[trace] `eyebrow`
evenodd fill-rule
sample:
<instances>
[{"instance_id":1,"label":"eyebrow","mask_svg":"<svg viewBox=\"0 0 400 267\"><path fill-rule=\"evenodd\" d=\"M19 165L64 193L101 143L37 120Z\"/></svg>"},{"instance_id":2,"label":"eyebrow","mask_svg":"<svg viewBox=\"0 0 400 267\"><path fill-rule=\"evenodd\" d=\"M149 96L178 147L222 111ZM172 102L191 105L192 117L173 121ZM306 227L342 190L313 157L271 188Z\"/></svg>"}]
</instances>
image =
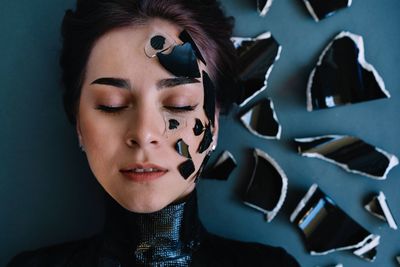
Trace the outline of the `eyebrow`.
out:
<instances>
[{"instance_id":1,"label":"eyebrow","mask_svg":"<svg viewBox=\"0 0 400 267\"><path fill-rule=\"evenodd\" d=\"M160 89L173 87L185 84L198 83L200 83L200 81L194 78L186 77L174 77L176 78L171 78L163 79L157 82L157 89ZM132 88L131 85L130 81L127 79L120 78L106 77L102 77L104 78L99 78L93 81L91 84L109 85L115 87L129 90Z\"/></svg>"},{"instance_id":2,"label":"eyebrow","mask_svg":"<svg viewBox=\"0 0 400 267\"><path fill-rule=\"evenodd\" d=\"M93 81L91 84L95 84L108 85L115 87L121 88L129 90L131 89L131 85L129 80L120 78L104 77L103 78L99 78Z\"/></svg>"}]
</instances>

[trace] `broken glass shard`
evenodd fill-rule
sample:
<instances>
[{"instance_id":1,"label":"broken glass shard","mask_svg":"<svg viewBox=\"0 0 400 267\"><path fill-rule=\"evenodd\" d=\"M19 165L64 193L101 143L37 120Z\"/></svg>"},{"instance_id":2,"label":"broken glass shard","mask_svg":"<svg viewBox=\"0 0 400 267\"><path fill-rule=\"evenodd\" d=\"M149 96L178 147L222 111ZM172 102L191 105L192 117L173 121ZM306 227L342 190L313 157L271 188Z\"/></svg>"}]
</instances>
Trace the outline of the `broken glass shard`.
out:
<instances>
[{"instance_id":1,"label":"broken glass shard","mask_svg":"<svg viewBox=\"0 0 400 267\"><path fill-rule=\"evenodd\" d=\"M373 66L364 60L364 46L362 36L343 31L335 37L333 41L326 47L320 56L315 68L312 71L309 77L307 88L307 107L308 111L330 108L342 105L361 102L383 98L389 98L390 94L385 88L384 81Z\"/></svg>"},{"instance_id":2,"label":"broken glass shard","mask_svg":"<svg viewBox=\"0 0 400 267\"><path fill-rule=\"evenodd\" d=\"M373 197L373 198L369 203L364 206L366 210L372 214L373 215L387 222L392 229L397 230L397 225L387 204L385 194L381 191L380 190L379 195Z\"/></svg>"},{"instance_id":3,"label":"broken glass shard","mask_svg":"<svg viewBox=\"0 0 400 267\"><path fill-rule=\"evenodd\" d=\"M372 178L380 180L386 179L388 172L399 163L396 156L371 145L356 137L340 135L325 135L327 136L322 136L306 138L296 138L295 141L298 147L298 151L302 156L311 157L322 159L337 165L349 172L360 174Z\"/></svg>"},{"instance_id":4,"label":"broken glass shard","mask_svg":"<svg viewBox=\"0 0 400 267\"><path fill-rule=\"evenodd\" d=\"M399 264L400 264L400 256L397 256L396 259Z\"/></svg>"},{"instance_id":5,"label":"broken glass shard","mask_svg":"<svg viewBox=\"0 0 400 267\"><path fill-rule=\"evenodd\" d=\"M150 43L153 49L157 50L161 50L163 49L165 44L166 38L160 35L156 35L151 38Z\"/></svg>"},{"instance_id":6,"label":"broken glass shard","mask_svg":"<svg viewBox=\"0 0 400 267\"><path fill-rule=\"evenodd\" d=\"M179 139L176 144L175 146L175 150L182 156L186 158L190 159L191 157L189 149L189 146L181 139Z\"/></svg>"},{"instance_id":7,"label":"broken glass shard","mask_svg":"<svg viewBox=\"0 0 400 267\"><path fill-rule=\"evenodd\" d=\"M228 151L224 151L218 158L213 166L206 170L203 176L207 178L220 180L224 180L226 181L229 177L232 171L236 168L237 164L235 159L232 154Z\"/></svg>"},{"instance_id":8,"label":"broken glass shard","mask_svg":"<svg viewBox=\"0 0 400 267\"><path fill-rule=\"evenodd\" d=\"M243 88L242 93L237 102L241 106L243 106L247 103L255 96L267 88L267 80L271 72L275 62L279 59L282 47L278 43L271 34L270 32L266 32L255 38L249 38L235 37L231 39L236 49L238 56L238 67L239 77L242 83Z\"/></svg>"},{"instance_id":9,"label":"broken glass shard","mask_svg":"<svg viewBox=\"0 0 400 267\"><path fill-rule=\"evenodd\" d=\"M197 136L198 136L202 134L204 130L204 128L203 124L200 119L196 118L195 123L195 127L194 125L193 131L196 137Z\"/></svg>"},{"instance_id":10,"label":"broken glass shard","mask_svg":"<svg viewBox=\"0 0 400 267\"><path fill-rule=\"evenodd\" d=\"M265 98L258 102L240 117L241 120L245 127L252 133L257 136L268 139L280 139L281 133L281 125L280 125L276 114L274 110L274 106L272 100L268 98Z\"/></svg>"},{"instance_id":11,"label":"broken glass shard","mask_svg":"<svg viewBox=\"0 0 400 267\"><path fill-rule=\"evenodd\" d=\"M189 33L185 30L184 30L180 33L179 38L183 43L190 43L191 46L194 51L196 57L204 63L205 66L206 64L206 62L203 57L199 49L192 38L191 37Z\"/></svg>"},{"instance_id":12,"label":"broken glass shard","mask_svg":"<svg viewBox=\"0 0 400 267\"><path fill-rule=\"evenodd\" d=\"M265 16L269 10L272 4L273 0L257 0L257 9L260 15L261 16Z\"/></svg>"},{"instance_id":13,"label":"broken glass shard","mask_svg":"<svg viewBox=\"0 0 400 267\"><path fill-rule=\"evenodd\" d=\"M322 19L331 16L339 10L348 7L350 7L352 3L352 0L332 0L328 1L324 0L303 0L309 12L314 19L317 22Z\"/></svg>"},{"instance_id":14,"label":"broken glass shard","mask_svg":"<svg viewBox=\"0 0 400 267\"><path fill-rule=\"evenodd\" d=\"M207 124L203 133L203 137L200 143L197 151L198 153L202 153L208 149L211 144L213 140L213 137L210 124Z\"/></svg>"},{"instance_id":15,"label":"broken glass shard","mask_svg":"<svg viewBox=\"0 0 400 267\"><path fill-rule=\"evenodd\" d=\"M175 129L177 129L180 124L179 121L178 121L175 119L169 119L169 128L170 130Z\"/></svg>"},{"instance_id":16,"label":"broken glass shard","mask_svg":"<svg viewBox=\"0 0 400 267\"><path fill-rule=\"evenodd\" d=\"M190 177L191 174L195 171L195 167L193 161L190 159L187 160L179 165L178 168L181 175L185 180Z\"/></svg>"},{"instance_id":17,"label":"broken glass shard","mask_svg":"<svg viewBox=\"0 0 400 267\"><path fill-rule=\"evenodd\" d=\"M251 178L244 197L244 203L249 206L261 211L266 214L267 221L270 222L275 217L282 206L286 196L287 190L287 176L275 160L262 150L254 149L253 153L255 162Z\"/></svg>"},{"instance_id":18,"label":"broken glass shard","mask_svg":"<svg viewBox=\"0 0 400 267\"><path fill-rule=\"evenodd\" d=\"M211 126L214 126L215 113L216 99L215 88L213 83L208 75L205 71L202 71L203 83L204 95L204 99L203 108L207 117L211 123Z\"/></svg>"},{"instance_id":19,"label":"broken glass shard","mask_svg":"<svg viewBox=\"0 0 400 267\"><path fill-rule=\"evenodd\" d=\"M380 236L372 234L360 225L344 212L332 199L319 189L317 184L313 184L290 216L290 221L299 227L305 238L307 248L311 255L324 255L335 251L346 250L350 250L356 255L369 261L374 261L376 254L376 248L379 244Z\"/></svg>"}]
</instances>

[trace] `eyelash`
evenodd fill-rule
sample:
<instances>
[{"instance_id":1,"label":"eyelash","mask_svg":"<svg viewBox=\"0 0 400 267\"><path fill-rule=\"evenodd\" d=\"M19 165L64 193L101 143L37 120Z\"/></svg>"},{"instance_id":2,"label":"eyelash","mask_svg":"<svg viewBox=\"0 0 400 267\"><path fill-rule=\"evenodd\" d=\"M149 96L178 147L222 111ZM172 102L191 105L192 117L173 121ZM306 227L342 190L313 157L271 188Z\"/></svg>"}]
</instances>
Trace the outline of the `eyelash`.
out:
<instances>
[{"instance_id":1,"label":"eyelash","mask_svg":"<svg viewBox=\"0 0 400 267\"><path fill-rule=\"evenodd\" d=\"M192 111L198 106L196 105L192 105L194 106L187 105L189 106L164 106L165 109L178 113L182 113ZM103 112L116 114L116 113L120 112L128 106L118 106L116 107L103 105L99 105L95 108Z\"/></svg>"}]
</instances>

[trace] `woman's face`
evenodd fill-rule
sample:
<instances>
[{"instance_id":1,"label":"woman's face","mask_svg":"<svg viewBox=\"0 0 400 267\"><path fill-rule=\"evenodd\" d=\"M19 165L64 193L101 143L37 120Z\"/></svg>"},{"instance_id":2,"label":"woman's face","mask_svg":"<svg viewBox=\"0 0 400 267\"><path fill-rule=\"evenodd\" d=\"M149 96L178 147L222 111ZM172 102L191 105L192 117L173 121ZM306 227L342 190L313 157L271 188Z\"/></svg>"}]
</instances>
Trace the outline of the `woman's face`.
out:
<instances>
[{"instance_id":1,"label":"woman's face","mask_svg":"<svg viewBox=\"0 0 400 267\"><path fill-rule=\"evenodd\" d=\"M137 212L154 212L187 195L194 189L197 175L204 159L215 143L218 129L218 121L210 128L213 135L213 142L202 152L198 149L205 136L204 126L210 121L205 110L205 93L203 85L205 66L198 60L201 78L175 76L162 65L157 56L151 57L145 52L153 35L167 36L170 42L183 43L179 37L182 30L175 25L161 19L155 19L142 26L120 28L107 33L98 40L92 50L88 61L80 98L77 120L77 130L80 141L84 148L92 171L97 179L107 192L126 209Z\"/></svg>"}]
</instances>

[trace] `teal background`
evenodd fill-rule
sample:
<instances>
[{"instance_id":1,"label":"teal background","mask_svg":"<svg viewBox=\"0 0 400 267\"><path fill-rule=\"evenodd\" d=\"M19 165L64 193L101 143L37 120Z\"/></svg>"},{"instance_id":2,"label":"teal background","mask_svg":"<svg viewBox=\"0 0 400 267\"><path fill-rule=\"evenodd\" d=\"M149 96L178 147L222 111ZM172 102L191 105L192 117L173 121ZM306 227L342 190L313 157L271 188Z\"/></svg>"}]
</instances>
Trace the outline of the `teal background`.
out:
<instances>
[{"instance_id":1,"label":"teal background","mask_svg":"<svg viewBox=\"0 0 400 267\"><path fill-rule=\"evenodd\" d=\"M221 181L202 180L198 187L200 211L203 222L210 231L231 238L265 243L286 248L304 266L328 266L339 262L347 266L375 266L384 267L397 266L393 257L400 254L400 230L395 231L365 211L363 205L368 194L383 190L396 220L400 225L400 167L393 168L384 182L349 173L329 163L316 159L302 158L290 144L292 138L329 134L347 134L356 136L400 157L399 90L400 35L400 0L355 0L351 7L317 23L313 20L300 0L275 0L268 14L264 18L257 16L255 1L223 1L223 5L228 13L236 18L235 35L252 37L269 30L283 47L283 51L270 76L267 90L257 97L269 96L273 99L278 117L283 128L282 140L264 140L251 135L238 121L235 114L222 118L217 154L226 148L233 153L239 164L227 182ZM83 153L79 150L74 128L69 125L62 110L60 75L58 60L60 49L60 24L65 10L74 6L73 0L10 1L0 0L0 123L0 266L4 266L12 256L19 252L65 241L89 236L99 231L103 221L102 191L89 169ZM373 64L383 78L392 98L314 112L306 112L305 92L308 76L324 47L342 29L364 36L366 60ZM311 184L315 182L358 222L373 233L382 235L376 262L368 263L347 252L338 252L322 256L312 256L307 253L300 231L289 222L290 214ZM242 204L240 200L248 183L252 160L251 147L257 147L269 153L283 168L289 179L288 195L282 209L270 224L265 221L262 214Z\"/></svg>"}]
</instances>

